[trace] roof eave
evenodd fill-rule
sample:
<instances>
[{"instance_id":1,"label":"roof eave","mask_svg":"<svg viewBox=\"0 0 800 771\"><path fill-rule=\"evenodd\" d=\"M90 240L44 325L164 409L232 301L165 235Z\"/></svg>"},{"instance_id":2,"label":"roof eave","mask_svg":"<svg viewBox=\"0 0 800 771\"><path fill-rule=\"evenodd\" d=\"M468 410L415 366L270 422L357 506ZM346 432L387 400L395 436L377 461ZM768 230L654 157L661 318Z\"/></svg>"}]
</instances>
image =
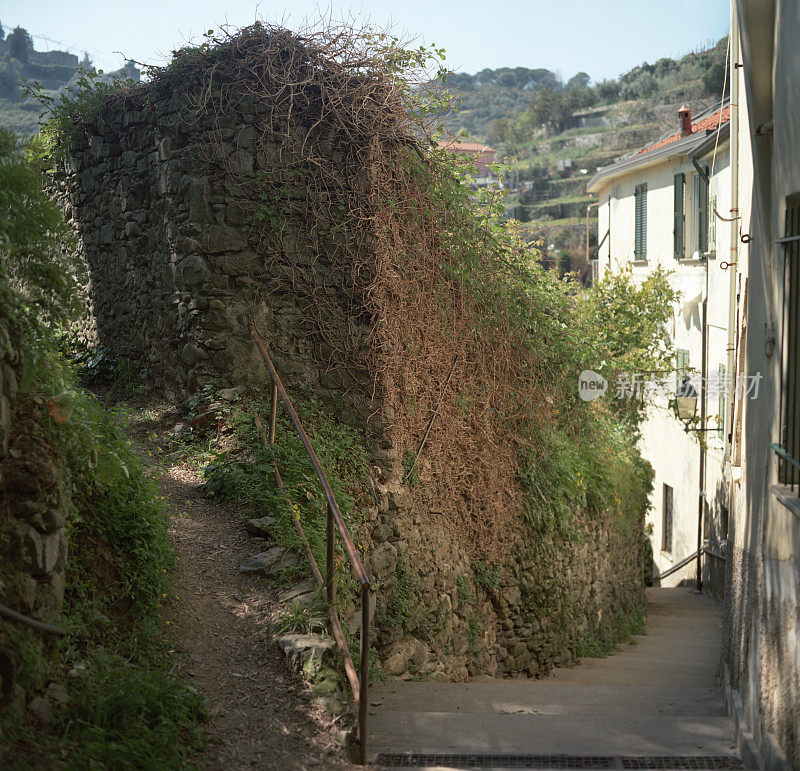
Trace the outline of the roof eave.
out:
<instances>
[{"instance_id":1,"label":"roof eave","mask_svg":"<svg viewBox=\"0 0 800 771\"><path fill-rule=\"evenodd\" d=\"M730 129L730 122L728 121L718 130L710 130L702 143L688 153L690 158L699 159L714 149L716 145L721 145L729 139Z\"/></svg>"},{"instance_id":2,"label":"roof eave","mask_svg":"<svg viewBox=\"0 0 800 771\"><path fill-rule=\"evenodd\" d=\"M693 134L675 141L664 146L644 153L640 153L618 161L608 166L599 168L587 184L587 193L598 193L611 180L635 170L643 169L669 160L677 156L696 157L698 148L706 148L703 153L707 152L709 144L713 149L715 130L710 131L710 136Z\"/></svg>"}]
</instances>

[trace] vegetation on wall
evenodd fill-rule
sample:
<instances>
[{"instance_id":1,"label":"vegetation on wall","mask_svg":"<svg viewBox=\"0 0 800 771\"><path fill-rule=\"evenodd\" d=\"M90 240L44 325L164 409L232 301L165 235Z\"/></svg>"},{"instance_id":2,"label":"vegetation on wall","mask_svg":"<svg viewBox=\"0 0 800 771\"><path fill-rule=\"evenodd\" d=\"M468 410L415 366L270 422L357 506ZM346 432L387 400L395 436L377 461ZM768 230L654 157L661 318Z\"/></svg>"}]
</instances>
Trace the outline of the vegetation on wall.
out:
<instances>
[{"instance_id":1,"label":"vegetation on wall","mask_svg":"<svg viewBox=\"0 0 800 771\"><path fill-rule=\"evenodd\" d=\"M119 427L121 421L76 384L69 362L57 351L54 342L77 309L77 267L62 255L66 230L53 203L45 195L41 170L25 161L25 147L0 130L0 315L14 335L20 389L11 422L14 437L22 432L46 449L69 502L67 526L69 547L62 621L68 635L39 646L36 632L4 621L0 635L21 656L17 684L33 694L52 681L66 683L69 700L51 724L38 724L13 709L3 709L0 720L4 739L0 757L5 767L51 766L63 762L74 767L181 767L197 736L202 709L199 697L171 675L171 660L159 635L159 606L169 594L168 572L173 564L165 516L154 486L131 451ZM3 595L12 593L19 579L19 554L3 554L0 590ZM0 528L6 536L13 525L12 511L0 511Z\"/></svg>"},{"instance_id":2,"label":"vegetation on wall","mask_svg":"<svg viewBox=\"0 0 800 771\"><path fill-rule=\"evenodd\" d=\"M649 475L630 436L606 401L585 405L577 396L577 373L615 358L614 340L598 337L593 305L576 302L579 286L539 267L538 255L516 223L503 220L503 204L490 190L476 197L465 182L470 170L462 157L438 151L433 142L441 116L453 106L444 92L419 89L434 76L446 79L442 52L435 47L406 49L394 38L349 28L302 34L256 24L230 37L208 38L202 45L179 50L170 66L151 70L151 83L99 95L88 87L75 107L55 112L49 127L69 143L83 141L102 102L126 98L133 108L178 92L191 107L185 119L221 121L247 108L257 113L256 158L280 145L283 163L242 171L235 152L223 144L204 162L236 181L239 193L251 200L249 235L264 263L264 280L273 290L295 292L312 336L330 351L326 367L344 366L353 377L367 378L394 410L388 428L405 453L417 446L447 374L456 365L424 453L432 471L420 474L419 503L432 494L469 549L494 550L520 532L513 524L523 509L535 530L567 526L582 510L601 517L612 511L640 518L649 485ZM351 307L362 309L353 321L345 316L339 297L301 274L304 269L281 263L288 232L342 275ZM652 347L657 324L632 330L627 351ZM279 264L285 279L268 272ZM253 91L245 105L240 95Z\"/></svg>"}]
</instances>

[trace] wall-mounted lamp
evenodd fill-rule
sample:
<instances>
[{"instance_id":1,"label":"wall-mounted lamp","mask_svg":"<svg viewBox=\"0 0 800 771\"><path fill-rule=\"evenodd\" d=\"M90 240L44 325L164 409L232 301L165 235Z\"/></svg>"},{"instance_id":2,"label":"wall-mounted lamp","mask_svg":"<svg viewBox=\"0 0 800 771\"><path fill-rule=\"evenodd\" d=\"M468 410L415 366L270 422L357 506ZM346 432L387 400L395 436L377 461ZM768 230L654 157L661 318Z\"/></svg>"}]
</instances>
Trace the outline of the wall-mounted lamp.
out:
<instances>
[{"instance_id":1,"label":"wall-mounted lamp","mask_svg":"<svg viewBox=\"0 0 800 771\"><path fill-rule=\"evenodd\" d=\"M698 395L688 376L684 376L675 396L675 411L677 416L684 424L684 431L688 433L692 432L719 431L717 427L710 428L706 427L690 427L695 418L697 413Z\"/></svg>"}]
</instances>

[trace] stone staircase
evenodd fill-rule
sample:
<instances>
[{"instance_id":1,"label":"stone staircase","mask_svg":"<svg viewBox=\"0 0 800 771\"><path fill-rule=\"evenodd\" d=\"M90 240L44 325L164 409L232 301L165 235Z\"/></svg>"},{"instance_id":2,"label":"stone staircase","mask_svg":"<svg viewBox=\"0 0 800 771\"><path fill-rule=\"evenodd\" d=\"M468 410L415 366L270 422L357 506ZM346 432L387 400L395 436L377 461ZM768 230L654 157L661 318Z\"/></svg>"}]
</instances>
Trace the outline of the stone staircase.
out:
<instances>
[{"instance_id":1,"label":"stone staircase","mask_svg":"<svg viewBox=\"0 0 800 771\"><path fill-rule=\"evenodd\" d=\"M734 748L729 719L725 716L722 694L717 682L721 617L718 604L688 588L648 590L648 632L606 659L586 659L573 668L559 670L542 680L488 679L466 683L393 682L370 691L370 757L379 767L476 768L685 768L743 768Z\"/></svg>"}]
</instances>

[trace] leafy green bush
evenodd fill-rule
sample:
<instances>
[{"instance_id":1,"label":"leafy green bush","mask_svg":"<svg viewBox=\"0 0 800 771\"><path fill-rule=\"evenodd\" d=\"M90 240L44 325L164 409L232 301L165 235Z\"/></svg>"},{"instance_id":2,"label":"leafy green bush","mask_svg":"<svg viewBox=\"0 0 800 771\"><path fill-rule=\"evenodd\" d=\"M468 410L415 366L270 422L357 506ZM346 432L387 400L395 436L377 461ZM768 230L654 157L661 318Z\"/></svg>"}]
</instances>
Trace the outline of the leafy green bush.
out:
<instances>
[{"instance_id":1,"label":"leafy green bush","mask_svg":"<svg viewBox=\"0 0 800 771\"><path fill-rule=\"evenodd\" d=\"M254 514L269 514L278 520L272 530L275 542L302 553L302 544L291 520L295 514L299 517L313 554L323 571L326 557L327 503L313 467L300 438L284 411L279 411L275 445L262 446L255 424L255 417L269 415L269 404L260 398L222 407L227 413L225 420L231 431L226 440L227 448L216 452L204 472L208 491L224 499L234 499L246 503ZM355 539L361 519L358 506L365 494L364 485L368 470L368 456L361 435L355 429L333 417L321 403L307 396L300 395L293 397L293 403L329 481L341 513ZM337 560L342 561L340 592L348 593L353 590L348 561L341 550L341 539L336 535ZM275 482L273 470L278 467L287 492L282 492Z\"/></svg>"},{"instance_id":2,"label":"leafy green bush","mask_svg":"<svg viewBox=\"0 0 800 771\"><path fill-rule=\"evenodd\" d=\"M67 713L61 719L59 725L67 741L73 743L73 767L131 769L187 768L187 747L200 745L201 737L197 726L205 717L201 697L163 670L132 666L123 659L98 652L91 665L78 677Z\"/></svg>"},{"instance_id":3,"label":"leafy green bush","mask_svg":"<svg viewBox=\"0 0 800 771\"><path fill-rule=\"evenodd\" d=\"M166 515L154 484L133 453L123 431L125 414L109 411L76 383L74 369L56 341L65 339L64 326L79 309L77 270L61 253L67 244L66 227L55 205L45 196L41 170L24 158L25 148L0 130L0 316L19 350L19 393L14 403L13 430L26 432L56 457L64 493L69 503L67 526L69 545L62 623L69 636L44 646L32 630L12 630L8 639L22 657L17 682L35 691L51 678L61 680L71 668L78 675L70 681L70 702L52 725L36 728L22 715L7 711L2 715L0 761L11 767L31 753L43 768L64 764L76 768L102 767L133 768L182 767L191 748L197 744L201 709L199 697L171 674L172 661L160 636L159 607L170 591L168 574L173 565ZM0 565L0 586L16 579L17 566L12 558Z\"/></svg>"}]
</instances>

